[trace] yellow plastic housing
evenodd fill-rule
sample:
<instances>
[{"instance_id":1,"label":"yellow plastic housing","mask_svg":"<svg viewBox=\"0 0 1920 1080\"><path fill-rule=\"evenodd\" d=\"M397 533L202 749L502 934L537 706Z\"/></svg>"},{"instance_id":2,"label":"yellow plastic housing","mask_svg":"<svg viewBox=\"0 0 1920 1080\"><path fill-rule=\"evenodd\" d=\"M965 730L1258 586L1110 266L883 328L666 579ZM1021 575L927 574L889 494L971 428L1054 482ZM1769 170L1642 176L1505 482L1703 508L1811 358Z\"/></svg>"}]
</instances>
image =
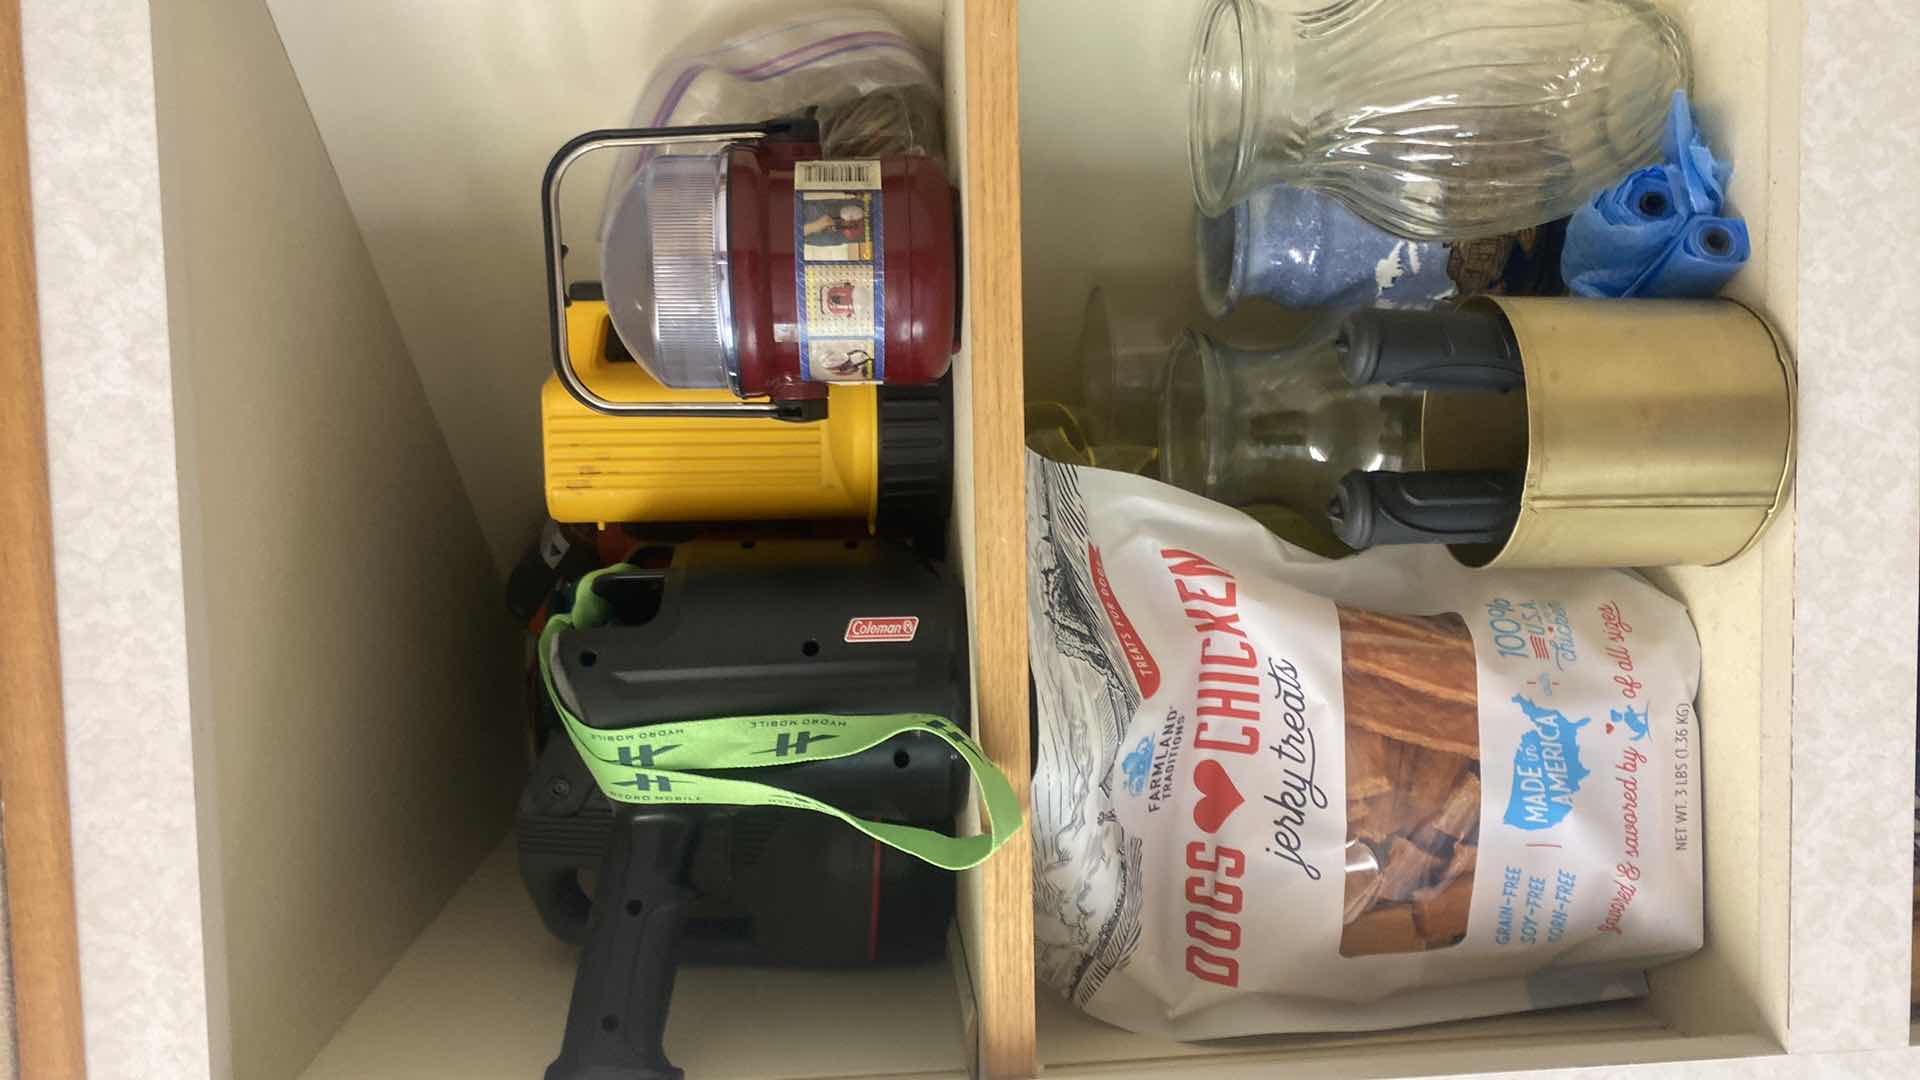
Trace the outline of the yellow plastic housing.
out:
<instances>
[{"instance_id":1,"label":"yellow plastic housing","mask_svg":"<svg viewBox=\"0 0 1920 1080\"><path fill-rule=\"evenodd\" d=\"M657 418L609 416L590 410L571 397L556 376L549 376L541 392L542 444L547 505L552 518L563 523L594 523L808 519L858 519L873 527L876 516L878 451L877 391L873 385L835 385L829 389L829 417L822 422L802 423L760 418ZM574 367L592 390L613 401L733 401L725 390L670 390L660 385L637 363L607 359L607 343L612 330L604 302L575 300L566 311Z\"/></svg>"}]
</instances>

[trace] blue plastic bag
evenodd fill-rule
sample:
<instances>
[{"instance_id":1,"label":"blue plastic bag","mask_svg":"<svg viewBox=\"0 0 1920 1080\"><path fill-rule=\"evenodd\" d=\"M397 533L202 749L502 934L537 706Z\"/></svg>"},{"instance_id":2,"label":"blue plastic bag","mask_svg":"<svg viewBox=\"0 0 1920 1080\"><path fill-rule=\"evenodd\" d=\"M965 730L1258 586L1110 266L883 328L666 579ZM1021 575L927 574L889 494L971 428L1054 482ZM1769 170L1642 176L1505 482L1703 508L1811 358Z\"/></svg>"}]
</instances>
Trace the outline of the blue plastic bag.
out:
<instances>
[{"instance_id":1,"label":"blue plastic bag","mask_svg":"<svg viewBox=\"0 0 1920 1080\"><path fill-rule=\"evenodd\" d=\"M1732 166L1715 158L1695 127L1685 91L1676 91L1663 144L1664 162L1634 172L1614 187L1601 192L1570 219L1561 267L1570 292L1587 297L1705 297L1715 295L1750 257L1750 240L1743 220L1725 214L1725 188Z\"/></svg>"},{"instance_id":2,"label":"blue plastic bag","mask_svg":"<svg viewBox=\"0 0 1920 1080\"><path fill-rule=\"evenodd\" d=\"M1689 220L1680 234L1655 261L1629 291L1627 295L1658 297L1708 297L1716 294L1750 255L1750 242L1747 227L1742 219L1701 216Z\"/></svg>"}]
</instances>

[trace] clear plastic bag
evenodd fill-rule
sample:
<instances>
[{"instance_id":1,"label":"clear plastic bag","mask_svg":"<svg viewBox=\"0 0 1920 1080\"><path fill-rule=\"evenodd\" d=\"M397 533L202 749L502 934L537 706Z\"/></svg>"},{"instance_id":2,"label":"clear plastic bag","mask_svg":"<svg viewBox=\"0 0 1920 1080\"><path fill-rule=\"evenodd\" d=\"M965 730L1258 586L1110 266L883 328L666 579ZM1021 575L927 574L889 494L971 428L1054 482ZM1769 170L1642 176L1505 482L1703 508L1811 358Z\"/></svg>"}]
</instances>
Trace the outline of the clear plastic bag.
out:
<instances>
[{"instance_id":1,"label":"clear plastic bag","mask_svg":"<svg viewBox=\"0 0 1920 1080\"><path fill-rule=\"evenodd\" d=\"M1330 560L1296 549L1242 513L1146 478L1027 457L1028 643L1036 715L1032 799L1036 960L1039 978L1092 1016L1132 1031L1179 1039L1392 1028L1644 995L1647 969L1699 949L1704 936L1697 638L1683 605L1624 571L1471 571L1435 547L1388 547Z\"/></svg>"},{"instance_id":2,"label":"clear plastic bag","mask_svg":"<svg viewBox=\"0 0 1920 1080\"><path fill-rule=\"evenodd\" d=\"M631 127L650 127L757 122L812 110L819 123L826 156L871 156L905 153L944 158L943 98L937 60L919 46L890 18L871 12L836 10L806 16L730 38L710 48L698 40L660 64L642 91L632 114ZM602 217L606 222L646 152L624 152L614 171Z\"/></svg>"}]
</instances>

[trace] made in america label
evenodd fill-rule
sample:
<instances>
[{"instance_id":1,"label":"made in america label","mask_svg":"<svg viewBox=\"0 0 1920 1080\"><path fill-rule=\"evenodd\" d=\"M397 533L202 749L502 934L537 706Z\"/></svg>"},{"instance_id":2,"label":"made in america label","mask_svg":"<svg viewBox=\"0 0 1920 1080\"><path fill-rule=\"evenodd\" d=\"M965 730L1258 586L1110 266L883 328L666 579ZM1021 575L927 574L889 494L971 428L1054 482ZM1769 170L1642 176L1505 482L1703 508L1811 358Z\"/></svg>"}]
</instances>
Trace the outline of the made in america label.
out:
<instances>
[{"instance_id":1,"label":"made in america label","mask_svg":"<svg viewBox=\"0 0 1920 1080\"><path fill-rule=\"evenodd\" d=\"M880 382L885 378L885 313L882 197L878 161L824 161L799 163L795 176L795 256L797 339L803 361L802 374L809 381L848 382Z\"/></svg>"}]
</instances>

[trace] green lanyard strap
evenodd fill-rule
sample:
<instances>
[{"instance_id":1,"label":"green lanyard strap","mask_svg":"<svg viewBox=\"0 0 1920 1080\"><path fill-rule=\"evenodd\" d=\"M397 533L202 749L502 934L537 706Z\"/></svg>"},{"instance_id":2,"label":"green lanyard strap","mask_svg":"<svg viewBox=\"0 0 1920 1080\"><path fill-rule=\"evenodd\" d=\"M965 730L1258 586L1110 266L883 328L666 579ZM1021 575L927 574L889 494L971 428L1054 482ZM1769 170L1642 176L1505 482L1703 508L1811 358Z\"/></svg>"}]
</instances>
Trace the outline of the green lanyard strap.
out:
<instances>
[{"instance_id":1,"label":"green lanyard strap","mask_svg":"<svg viewBox=\"0 0 1920 1080\"><path fill-rule=\"evenodd\" d=\"M538 656L543 683L577 751L607 799L642 805L689 804L787 807L835 816L874 839L947 870L964 870L984 861L1022 827L1020 806L1008 779L962 728L934 714L849 715L816 713L724 717L617 729L596 729L581 722L563 703L551 672L561 633L568 629L597 627L611 619L611 605L594 591L594 584L605 574L633 569L622 564L589 573L577 584L572 612L551 617L539 637ZM752 768L852 756L903 732L922 731L938 737L962 756L980 790L988 833L954 838L928 829L859 818L825 802L760 782L707 776L697 770Z\"/></svg>"}]
</instances>

